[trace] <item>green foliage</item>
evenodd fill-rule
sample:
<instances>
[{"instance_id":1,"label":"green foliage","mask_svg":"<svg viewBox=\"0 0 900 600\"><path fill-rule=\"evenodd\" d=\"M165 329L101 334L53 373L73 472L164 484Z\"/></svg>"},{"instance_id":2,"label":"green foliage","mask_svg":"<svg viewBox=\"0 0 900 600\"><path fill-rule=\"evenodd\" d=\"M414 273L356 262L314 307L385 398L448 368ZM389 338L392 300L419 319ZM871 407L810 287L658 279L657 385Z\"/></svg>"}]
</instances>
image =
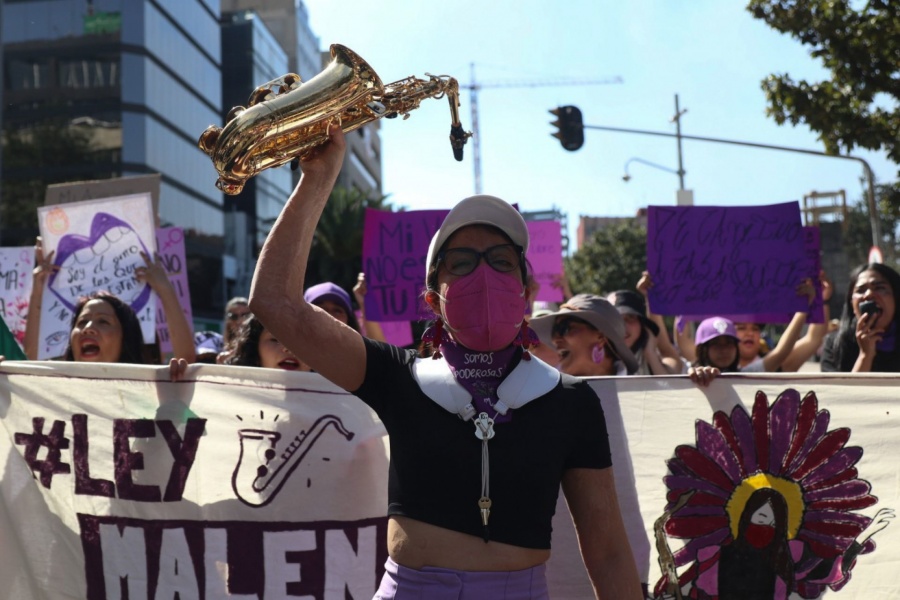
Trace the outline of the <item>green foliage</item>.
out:
<instances>
[{"instance_id":1,"label":"green foliage","mask_svg":"<svg viewBox=\"0 0 900 600\"><path fill-rule=\"evenodd\" d=\"M900 255L898 232L900 225L900 181L892 184L875 186L876 203L882 228L883 241L879 244L883 251L885 263L897 268L896 258ZM866 263L872 242L872 231L867 200L863 199L850 209L846 223L846 230L843 236L843 248L849 262L853 266Z\"/></svg>"},{"instance_id":2,"label":"green foliage","mask_svg":"<svg viewBox=\"0 0 900 600\"><path fill-rule=\"evenodd\" d=\"M810 48L810 56L820 60L830 72L830 80L816 82L794 81L789 74L771 75L762 83L768 101L767 113L779 123L806 124L817 133L829 153L851 152L856 146L871 150L885 150L892 161L900 164L900 3L895 0L870 0L864 3L847 0L750 0L747 8L755 18L761 19L774 29L789 34Z\"/></svg>"},{"instance_id":3,"label":"green foliage","mask_svg":"<svg viewBox=\"0 0 900 600\"><path fill-rule=\"evenodd\" d=\"M306 280L309 285L327 281L333 282L350 292L357 282L357 277L362 267L362 245L366 209L392 210L392 205L387 202L387 196L376 198L370 198L358 190L336 187L332 192L317 227L311 251Z\"/></svg>"},{"instance_id":4,"label":"green foliage","mask_svg":"<svg viewBox=\"0 0 900 600\"><path fill-rule=\"evenodd\" d=\"M589 240L570 258L566 261L566 272L573 294L584 293L605 294L621 289L634 289L646 267L646 254L647 232L634 218L610 225L593 233Z\"/></svg>"},{"instance_id":5,"label":"green foliage","mask_svg":"<svg viewBox=\"0 0 900 600\"><path fill-rule=\"evenodd\" d=\"M84 179L83 172L77 168L93 159L90 134L78 128L69 126L63 122L46 121L16 129L6 130L3 142L3 175L2 198L0 205L0 222L3 228L3 245L25 245L33 243L37 230L37 208L43 205L47 186L51 184Z\"/></svg>"}]
</instances>

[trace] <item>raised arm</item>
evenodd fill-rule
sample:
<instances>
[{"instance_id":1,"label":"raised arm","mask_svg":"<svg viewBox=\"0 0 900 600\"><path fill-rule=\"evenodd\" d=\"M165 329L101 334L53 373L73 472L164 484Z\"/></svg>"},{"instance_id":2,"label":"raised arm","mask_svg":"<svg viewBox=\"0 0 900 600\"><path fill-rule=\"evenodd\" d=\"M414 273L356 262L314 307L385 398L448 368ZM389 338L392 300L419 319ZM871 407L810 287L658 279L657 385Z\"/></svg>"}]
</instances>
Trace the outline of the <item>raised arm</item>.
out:
<instances>
[{"instance_id":1,"label":"raised arm","mask_svg":"<svg viewBox=\"0 0 900 600\"><path fill-rule=\"evenodd\" d=\"M787 359L794 347L806 322L808 312L797 312L782 335L774 349L763 357L763 364L766 372L777 371ZM815 296L815 291L811 279L805 279L797 288L797 296L804 296L807 300L807 311Z\"/></svg>"},{"instance_id":2,"label":"raised arm","mask_svg":"<svg viewBox=\"0 0 900 600\"><path fill-rule=\"evenodd\" d=\"M818 351L828 331L828 326L830 319L829 301L833 292L833 287L823 270L820 274L820 280L822 284L823 310L824 319L822 323L809 324L806 334L797 341L789 355L782 365L782 371L787 372L795 372Z\"/></svg>"},{"instance_id":3,"label":"raised arm","mask_svg":"<svg viewBox=\"0 0 900 600\"><path fill-rule=\"evenodd\" d=\"M638 600L643 597L636 566L619 509L612 468L603 469L576 468L567 470L563 477L562 486L575 527L583 560L595 591L596 598L603 600Z\"/></svg>"},{"instance_id":4,"label":"raised arm","mask_svg":"<svg viewBox=\"0 0 900 600\"><path fill-rule=\"evenodd\" d=\"M367 287L365 273L361 272L358 276L357 282L352 291L359 307L359 317L358 319L362 334L371 339L382 342L386 341L383 331L379 323L370 321L366 318L365 307L365 297L367 294Z\"/></svg>"},{"instance_id":5,"label":"raised arm","mask_svg":"<svg viewBox=\"0 0 900 600\"><path fill-rule=\"evenodd\" d=\"M339 126L333 124L329 130L330 141L301 163L303 175L268 235L259 257L251 286L250 307L266 328L300 360L343 389L354 392L362 384L365 373L365 348L362 336L321 309L304 301L303 296L305 273L317 224L342 166L345 150L344 136Z\"/></svg>"},{"instance_id":6,"label":"raised arm","mask_svg":"<svg viewBox=\"0 0 900 600\"><path fill-rule=\"evenodd\" d=\"M667 373L674 374L680 374L684 373L684 367L679 349L675 347L668 335L665 322L662 316L654 313L650 304L648 292L653 284L652 277L648 271L644 271L636 287L637 291L644 296L647 309L646 317L659 327L659 334L656 338L656 350Z\"/></svg>"},{"instance_id":7,"label":"raised arm","mask_svg":"<svg viewBox=\"0 0 900 600\"><path fill-rule=\"evenodd\" d=\"M147 266L136 269L135 276L140 281L146 281L160 301L165 315L174 357L176 359L183 359L187 363L193 363L196 359L196 349L194 343L192 326L187 320L182 309L175 290L170 281L162 262L157 254L155 261L145 253L141 251L141 255Z\"/></svg>"},{"instance_id":8,"label":"raised arm","mask_svg":"<svg viewBox=\"0 0 900 600\"><path fill-rule=\"evenodd\" d=\"M41 313L43 293L47 280L52 273L58 271L60 267L52 263L54 252L52 251L45 257L43 251L41 238L37 237L35 245L35 267L33 271L33 280L28 309L23 343L25 356L29 360L38 360Z\"/></svg>"}]
</instances>

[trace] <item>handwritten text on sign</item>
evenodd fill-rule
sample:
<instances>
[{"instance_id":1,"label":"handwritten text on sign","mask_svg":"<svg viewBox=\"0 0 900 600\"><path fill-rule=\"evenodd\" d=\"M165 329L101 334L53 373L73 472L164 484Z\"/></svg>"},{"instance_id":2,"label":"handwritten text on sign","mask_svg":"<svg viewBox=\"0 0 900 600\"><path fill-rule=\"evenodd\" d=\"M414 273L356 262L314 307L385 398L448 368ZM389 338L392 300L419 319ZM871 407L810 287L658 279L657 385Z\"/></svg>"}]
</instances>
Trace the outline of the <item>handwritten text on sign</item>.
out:
<instances>
[{"instance_id":1,"label":"handwritten text on sign","mask_svg":"<svg viewBox=\"0 0 900 600\"><path fill-rule=\"evenodd\" d=\"M141 252L152 256L156 249L154 221L149 193L37 208L45 256L54 251L53 263L60 268L49 277L42 301L38 359L47 359L61 356L66 348L73 310L82 296L98 290L109 291L131 306L139 318L145 342L150 343L155 339L155 300L148 285L135 277L135 269L146 265Z\"/></svg>"},{"instance_id":2,"label":"handwritten text on sign","mask_svg":"<svg viewBox=\"0 0 900 600\"><path fill-rule=\"evenodd\" d=\"M748 207L648 207L648 267L655 283L650 292L650 301L653 311L659 314L720 314L779 312L796 312L805 309L805 300L796 295L795 288L806 275L804 240L798 202Z\"/></svg>"},{"instance_id":3,"label":"handwritten text on sign","mask_svg":"<svg viewBox=\"0 0 900 600\"><path fill-rule=\"evenodd\" d=\"M816 296L809 308L807 323L824 323L824 313L823 287L819 277L821 269L820 246L820 232L818 226L803 226L805 265L802 269L804 276L812 279L816 292ZM683 315L682 320L698 322L712 316L721 316L726 317L736 323L789 323L792 319L795 313L783 312L765 312L761 313L729 314L721 313L717 315Z\"/></svg>"},{"instance_id":4,"label":"handwritten text on sign","mask_svg":"<svg viewBox=\"0 0 900 600\"><path fill-rule=\"evenodd\" d=\"M178 298L179 303L188 323L192 323L192 315L183 230L177 227L166 227L156 229L156 237L159 257ZM161 351L167 353L172 351L170 335L166 315L161 302L157 302L156 317L157 334Z\"/></svg>"},{"instance_id":5,"label":"handwritten text on sign","mask_svg":"<svg viewBox=\"0 0 900 600\"><path fill-rule=\"evenodd\" d=\"M421 297L425 282L425 262L429 243L449 211L443 210L409 211L396 213L367 209L364 229L363 250L363 269L367 277L366 318L371 321L412 321L424 318L427 314Z\"/></svg>"}]
</instances>

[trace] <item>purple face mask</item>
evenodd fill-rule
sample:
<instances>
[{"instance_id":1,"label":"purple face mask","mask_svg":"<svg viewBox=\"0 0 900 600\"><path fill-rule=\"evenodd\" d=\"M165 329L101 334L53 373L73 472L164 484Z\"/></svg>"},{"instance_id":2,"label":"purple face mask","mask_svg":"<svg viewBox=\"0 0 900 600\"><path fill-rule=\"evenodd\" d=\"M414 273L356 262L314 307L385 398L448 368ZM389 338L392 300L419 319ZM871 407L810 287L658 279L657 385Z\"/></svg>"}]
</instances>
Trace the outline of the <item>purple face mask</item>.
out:
<instances>
[{"instance_id":1,"label":"purple face mask","mask_svg":"<svg viewBox=\"0 0 900 600\"><path fill-rule=\"evenodd\" d=\"M470 349L484 352L500 350L510 345L518 333L524 318L526 303L524 287L514 274L498 272L486 264L481 264L470 274L459 278L450 285L443 303L443 320L449 332L458 343Z\"/></svg>"}]
</instances>

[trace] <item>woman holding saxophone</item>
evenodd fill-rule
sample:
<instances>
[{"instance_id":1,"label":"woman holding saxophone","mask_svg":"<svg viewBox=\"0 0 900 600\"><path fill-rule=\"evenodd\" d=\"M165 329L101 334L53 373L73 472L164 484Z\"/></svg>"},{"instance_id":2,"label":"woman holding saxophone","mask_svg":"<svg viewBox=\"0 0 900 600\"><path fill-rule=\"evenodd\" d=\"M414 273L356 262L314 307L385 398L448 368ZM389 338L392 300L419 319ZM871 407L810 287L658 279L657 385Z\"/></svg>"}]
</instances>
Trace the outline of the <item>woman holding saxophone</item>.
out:
<instances>
[{"instance_id":1,"label":"woman holding saxophone","mask_svg":"<svg viewBox=\"0 0 900 600\"><path fill-rule=\"evenodd\" d=\"M264 243L251 290L250 307L269 330L303 361L332 382L358 396L378 413L390 435L391 457L389 488L388 561L377 599L398 599L411 597L507 599L548 598L543 566L550 554L550 523L561 483L578 531L582 554L598 598L640 599L638 578L618 508L602 409L592 390L582 381L563 375L527 354L531 332L522 326L528 297L524 254L529 239L523 219L507 202L481 195L463 200L452 210L433 239L427 258L427 301L437 320L430 336L438 351L434 358L417 359L416 353L367 339L302 298L303 280L316 225L342 164L346 144L339 127L331 125L329 142L302 163L303 176Z\"/></svg>"}]
</instances>

